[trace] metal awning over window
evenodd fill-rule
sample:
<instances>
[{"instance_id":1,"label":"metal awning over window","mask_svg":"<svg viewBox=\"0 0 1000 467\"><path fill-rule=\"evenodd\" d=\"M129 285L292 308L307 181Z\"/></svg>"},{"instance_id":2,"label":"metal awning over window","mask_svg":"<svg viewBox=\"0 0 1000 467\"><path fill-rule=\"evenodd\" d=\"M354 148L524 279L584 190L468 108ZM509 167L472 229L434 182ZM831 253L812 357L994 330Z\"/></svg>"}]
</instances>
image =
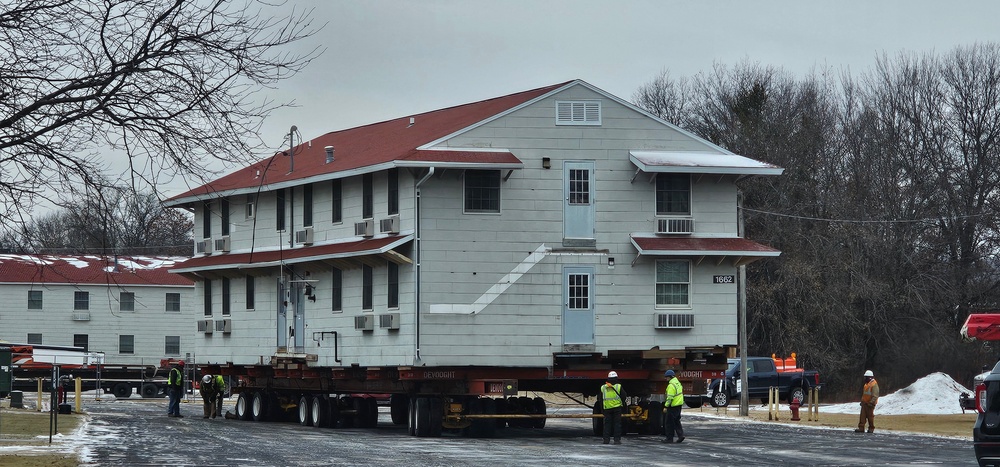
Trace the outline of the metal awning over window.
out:
<instances>
[{"instance_id":1,"label":"metal awning over window","mask_svg":"<svg viewBox=\"0 0 1000 467\"><path fill-rule=\"evenodd\" d=\"M777 166L738 155L732 154L643 150L629 150L630 160L640 171L648 173L676 173L748 175L780 175L784 169Z\"/></svg>"},{"instance_id":2,"label":"metal awning over window","mask_svg":"<svg viewBox=\"0 0 1000 467\"><path fill-rule=\"evenodd\" d=\"M696 265L707 258L715 258L716 264L721 264L727 260L731 260L734 267L748 264L760 259L779 256L781 252L766 245L742 238L705 238L643 237L631 236L631 242L638 252L639 257L645 256L662 257L683 257L696 258Z\"/></svg>"},{"instance_id":3,"label":"metal awning over window","mask_svg":"<svg viewBox=\"0 0 1000 467\"><path fill-rule=\"evenodd\" d=\"M414 240L414 234L393 236L291 249L256 251L252 253L233 253L193 258L184 262L182 267L169 271L195 280L199 280L232 274L243 275L255 270L285 265L320 262L343 269L359 268L363 264L374 266L384 265L386 261L398 264L412 264L412 259L394 250Z\"/></svg>"}]
</instances>

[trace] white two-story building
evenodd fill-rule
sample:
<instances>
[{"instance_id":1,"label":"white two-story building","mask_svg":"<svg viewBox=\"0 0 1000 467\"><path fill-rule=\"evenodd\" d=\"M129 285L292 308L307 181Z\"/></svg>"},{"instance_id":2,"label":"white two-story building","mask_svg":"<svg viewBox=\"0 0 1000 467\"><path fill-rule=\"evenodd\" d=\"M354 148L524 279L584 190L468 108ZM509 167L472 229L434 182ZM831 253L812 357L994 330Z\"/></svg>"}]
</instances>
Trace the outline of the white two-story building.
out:
<instances>
[{"instance_id":1,"label":"white two-story building","mask_svg":"<svg viewBox=\"0 0 1000 467\"><path fill-rule=\"evenodd\" d=\"M178 267L186 258L164 257L126 257L0 254L0 333L0 340L12 343L80 347L90 352L104 354L104 363L118 365L159 365L161 358L188 358L194 350L194 284L186 278L166 272L171 268Z\"/></svg>"},{"instance_id":2,"label":"white two-story building","mask_svg":"<svg viewBox=\"0 0 1000 467\"><path fill-rule=\"evenodd\" d=\"M585 82L573 81L316 136L262 161L169 199L166 204L194 211L196 257L171 270L194 281L200 333L193 339L199 363L257 364L277 355L301 356L322 366L459 365L547 367L557 357L737 344L737 267L780 254L776 249L740 237L737 181L743 177L779 175L781 168L730 153Z\"/></svg>"}]
</instances>

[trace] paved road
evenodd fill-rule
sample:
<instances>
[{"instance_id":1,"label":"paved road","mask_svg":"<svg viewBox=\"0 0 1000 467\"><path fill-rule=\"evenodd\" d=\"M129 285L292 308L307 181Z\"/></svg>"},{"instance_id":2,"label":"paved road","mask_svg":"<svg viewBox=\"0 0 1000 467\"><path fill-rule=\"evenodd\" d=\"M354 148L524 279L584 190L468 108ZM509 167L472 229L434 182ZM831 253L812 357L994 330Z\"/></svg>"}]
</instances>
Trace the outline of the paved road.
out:
<instances>
[{"instance_id":1,"label":"paved road","mask_svg":"<svg viewBox=\"0 0 1000 467\"><path fill-rule=\"evenodd\" d=\"M970 441L888 433L856 434L851 431L794 426L704 417L691 412L684 415L687 439L683 444L666 445L659 442L659 437L628 435L621 446L605 445L591 435L590 420L549 420L543 430L505 428L493 439L469 439L450 434L437 439L408 437L405 427L393 427L386 412L380 416L379 429L318 429L290 423L257 423L223 419L205 420L200 417L200 404L184 404L181 411L188 416L178 419L165 417L165 401L85 401L84 406L93 419L83 433L82 458L88 466L124 465L275 466L365 465L380 466L443 466L464 465L515 466L612 465L647 466L678 465L692 466L773 465L781 466L942 465L953 466L976 465Z\"/></svg>"}]
</instances>

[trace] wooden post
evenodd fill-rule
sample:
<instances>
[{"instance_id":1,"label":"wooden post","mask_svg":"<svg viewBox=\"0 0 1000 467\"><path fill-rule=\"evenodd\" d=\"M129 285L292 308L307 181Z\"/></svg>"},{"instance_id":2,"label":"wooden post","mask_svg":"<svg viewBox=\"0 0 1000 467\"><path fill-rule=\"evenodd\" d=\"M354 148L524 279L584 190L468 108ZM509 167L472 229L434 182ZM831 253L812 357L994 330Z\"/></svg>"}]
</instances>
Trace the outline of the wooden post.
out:
<instances>
[{"instance_id":1,"label":"wooden post","mask_svg":"<svg viewBox=\"0 0 1000 467\"><path fill-rule=\"evenodd\" d=\"M43 400L42 396L43 390L43 378L38 378L37 391L37 411L42 413L43 409L42 404Z\"/></svg>"},{"instance_id":2,"label":"wooden post","mask_svg":"<svg viewBox=\"0 0 1000 467\"><path fill-rule=\"evenodd\" d=\"M82 378L78 376L75 380L75 413L81 413L81 404L82 382Z\"/></svg>"}]
</instances>

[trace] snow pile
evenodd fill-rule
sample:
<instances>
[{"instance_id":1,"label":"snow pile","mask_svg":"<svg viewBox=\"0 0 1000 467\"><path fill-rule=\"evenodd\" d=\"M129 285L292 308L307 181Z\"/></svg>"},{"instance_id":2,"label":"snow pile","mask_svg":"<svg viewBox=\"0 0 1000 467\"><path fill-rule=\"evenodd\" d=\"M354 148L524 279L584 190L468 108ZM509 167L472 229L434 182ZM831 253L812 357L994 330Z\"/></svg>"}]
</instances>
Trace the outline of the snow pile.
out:
<instances>
[{"instance_id":1,"label":"snow pile","mask_svg":"<svg viewBox=\"0 0 1000 467\"><path fill-rule=\"evenodd\" d=\"M881 396L875 410L875 415L934 414L961 414L962 410L959 404L959 396L964 393L971 396L973 392L957 382L945 373L937 372L919 379L909 386L892 393ZM820 413L860 413L859 401L844 404L828 405L821 405Z\"/></svg>"}]
</instances>

